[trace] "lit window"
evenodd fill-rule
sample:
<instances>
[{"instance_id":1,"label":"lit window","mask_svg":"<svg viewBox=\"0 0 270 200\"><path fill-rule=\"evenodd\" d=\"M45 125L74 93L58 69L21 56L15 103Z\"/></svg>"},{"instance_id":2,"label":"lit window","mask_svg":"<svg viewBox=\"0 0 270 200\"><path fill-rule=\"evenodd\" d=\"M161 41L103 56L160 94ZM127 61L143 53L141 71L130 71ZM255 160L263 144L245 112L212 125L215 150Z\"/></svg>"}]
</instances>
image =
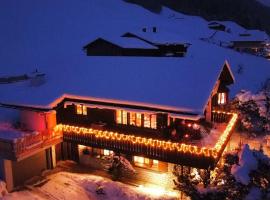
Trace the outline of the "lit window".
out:
<instances>
[{"instance_id":1,"label":"lit window","mask_svg":"<svg viewBox=\"0 0 270 200\"><path fill-rule=\"evenodd\" d=\"M122 124L127 124L127 112L126 111L122 111Z\"/></svg>"},{"instance_id":2,"label":"lit window","mask_svg":"<svg viewBox=\"0 0 270 200\"><path fill-rule=\"evenodd\" d=\"M148 164L149 166L150 160L149 158L148 158L144 158L144 164Z\"/></svg>"},{"instance_id":3,"label":"lit window","mask_svg":"<svg viewBox=\"0 0 270 200\"><path fill-rule=\"evenodd\" d=\"M144 157L134 156L134 161L135 163L144 164Z\"/></svg>"},{"instance_id":4,"label":"lit window","mask_svg":"<svg viewBox=\"0 0 270 200\"><path fill-rule=\"evenodd\" d=\"M113 151L112 151L105 149L104 149L103 153L105 156L109 156L109 155L113 154Z\"/></svg>"},{"instance_id":5,"label":"lit window","mask_svg":"<svg viewBox=\"0 0 270 200\"><path fill-rule=\"evenodd\" d=\"M82 105L76 105L76 110L78 115L81 115L82 113Z\"/></svg>"},{"instance_id":6,"label":"lit window","mask_svg":"<svg viewBox=\"0 0 270 200\"><path fill-rule=\"evenodd\" d=\"M144 127L148 128L152 127L150 125L150 115L148 114L144 114Z\"/></svg>"},{"instance_id":7,"label":"lit window","mask_svg":"<svg viewBox=\"0 0 270 200\"><path fill-rule=\"evenodd\" d=\"M130 125L136 125L136 113L130 112Z\"/></svg>"},{"instance_id":8,"label":"lit window","mask_svg":"<svg viewBox=\"0 0 270 200\"><path fill-rule=\"evenodd\" d=\"M153 165L158 165L158 160L153 160Z\"/></svg>"},{"instance_id":9,"label":"lit window","mask_svg":"<svg viewBox=\"0 0 270 200\"><path fill-rule=\"evenodd\" d=\"M116 113L116 122L119 124L123 123L122 122L122 111L121 110L117 110Z\"/></svg>"},{"instance_id":10,"label":"lit window","mask_svg":"<svg viewBox=\"0 0 270 200\"><path fill-rule=\"evenodd\" d=\"M83 115L87 115L87 107L83 105L82 107L83 113Z\"/></svg>"},{"instance_id":11,"label":"lit window","mask_svg":"<svg viewBox=\"0 0 270 200\"><path fill-rule=\"evenodd\" d=\"M226 103L226 94L224 93L218 93L218 104L221 105Z\"/></svg>"},{"instance_id":12,"label":"lit window","mask_svg":"<svg viewBox=\"0 0 270 200\"><path fill-rule=\"evenodd\" d=\"M151 128L156 129L157 127L156 119L156 115L151 115Z\"/></svg>"},{"instance_id":13,"label":"lit window","mask_svg":"<svg viewBox=\"0 0 270 200\"><path fill-rule=\"evenodd\" d=\"M79 105L76 105L76 113L79 115L87 115L87 107L81 104L77 104Z\"/></svg>"},{"instance_id":14,"label":"lit window","mask_svg":"<svg viewBox=\"0 0 270 200\"><path fill-rule=\"evenodd\" d=\"M136 113L136 126L141 127L141 113Z\"/></svg>"}]
</instances>

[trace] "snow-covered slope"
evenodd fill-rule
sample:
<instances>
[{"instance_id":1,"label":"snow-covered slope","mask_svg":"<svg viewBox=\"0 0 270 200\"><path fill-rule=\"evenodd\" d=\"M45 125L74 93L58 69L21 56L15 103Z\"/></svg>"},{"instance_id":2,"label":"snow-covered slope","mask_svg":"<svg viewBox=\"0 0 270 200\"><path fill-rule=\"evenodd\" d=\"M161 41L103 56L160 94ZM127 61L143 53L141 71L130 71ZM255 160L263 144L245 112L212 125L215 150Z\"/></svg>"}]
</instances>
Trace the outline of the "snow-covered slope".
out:
<instances>
[{"instance_id":1,"label":"snow-covered slope","mask_svg":"<svg viewBox=\"0 0 270 200\"><path fill-rule=\"evenodd\" d=\"M256 0L263 4L270 7L270 0Z\"/></svg>"},{"instance_id":2,"label":"snow-covered slope","mask_svg":"<svg viewBox=\"0 0 270 200\"><path fill-rule=\"evenodd\" d=\"M61 172L49 176L48 179L49 181L40 187L35 187L33 191L28 190L24 190L7 194L3 198L3 200L35 200L58 199L73 200L77 199L84 200L151 200L174 200L178 199L178 193L165 190L161 188L146 188L131 186L118 182L111 181L107 179L97 176L86 174L78 174L65 172ZM100 193L95 192L99 189Z\"/></svg>"},{"instance_id":3,"label":"snow-covered slope","mask_svg":"<svg viewBox=\"0 0 270 200\"><path fill-rule=\"evenodd\" d=\"M265 80L270 77L270 61L263 58L245 54L241 54L229 49L224 48L199 40L203 37L209 37L213 34L213 30L208 29L208 22L199 17L189 16L177 13L165 8L160 15L154 14L138 6L125 3L120 0L100 0L78 1L69 0L36 2L35 0L29 0L26 5L25 2L3 1L0 2L0 25L1 29L0 46L0 77L6 75L18 75L32 72L37 69L42 72L46 73L47 80L45 84L47 88L53 87L56 91L69 81L65 79L65 73L72 74L72 70L76 71L76 78L80 79L79 73L86 77L85 72L91 73L91 65L80 65L84 63L92 62L91 57L85 57L82 47L90 41L100 36L121 35L128 31L139 30L143 27L150 27L154 26L158 27L158 31L164 31L171 32L179 36L181 40L192 44L188 52L187 58L195 62L202 61L207 61L207 65L215 65L217 60L228 60L235 75L236 82L232 89L234 95L241 89L245 89L257 91ZM0 91L6 101L11 96L11 100L17 99L34 98L43 98L45 93L36 91L42 89L42 87L31 87L27 84L15 84L10 85L0 85ZM241 32L245 29L231 22L227 22L230 26L233 33ZM196 75L207 76L208 72L206 71ZM58 76L60 82L55 82ZM30 94L38 94L36 97ZM46 93L50 92L49 88ZM134 66L130 71L134 70ZM16 93L21 96L13 94Z\"/></svg>"}]
</instances>

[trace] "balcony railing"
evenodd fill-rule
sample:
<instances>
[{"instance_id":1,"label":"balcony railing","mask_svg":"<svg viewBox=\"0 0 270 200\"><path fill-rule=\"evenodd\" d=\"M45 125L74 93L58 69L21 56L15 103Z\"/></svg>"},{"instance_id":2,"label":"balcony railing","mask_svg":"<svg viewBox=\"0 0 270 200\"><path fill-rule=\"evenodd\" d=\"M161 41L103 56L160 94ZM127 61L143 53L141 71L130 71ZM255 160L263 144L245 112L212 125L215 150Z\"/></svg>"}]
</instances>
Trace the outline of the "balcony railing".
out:
<instances>
[{"instance_id":1,"label":"balcony railing","mask_svg":"<svg viewBox=\"0 0 270 200\"><path fill-rule=\"evenodd\" d=\"M45 148L51 145L56 144L62 141L62 133L58 132L54 132L53 130L45 131L41 131L43 132L35 131L36 132L23 133L21 137L14 139L1 139L0 144L0 153L2 157L7 159L16 160L28 155L30 152L30 154L36 150L40 150L41 148Z\"/></svg>"},{"instance_id":2,"label":"balcony railing","mask_svg":"<svg viewBox=\"0 0 270 200\"><path fill-rule=\"evenodd\" d=\"M54 130L48 130L50 131L35 132L31 134L29 134L22 138L15 141L14 141L13 145L16 156L19 156L25 154L32 151L36 149L44 148L44 147L58 143L62 140L62 133L56 132L52 131Z\"/></svg>"},{"instance_id":3,"label":"balcony railing","mask_svg":"<svg viewBox=\"0 0 270 200\"><path fill-rule=\"evenodd\" d=\"M199 168L213 168L220 157L229 139L234 125L237 119L237 115L238 114L214 111L214 113L230 116L232 116L226 128L213 148L201 147L193 145L173 142L142 137L121 133L103 130L98 130L90 128L80 127L60 124L56 126L54 131L57 132L63 133L63 140L67 142L86 145L94 147L109 149L115 151L135 155L139 155L167 162L191 166Z\"/></svg>"}]
</instances>

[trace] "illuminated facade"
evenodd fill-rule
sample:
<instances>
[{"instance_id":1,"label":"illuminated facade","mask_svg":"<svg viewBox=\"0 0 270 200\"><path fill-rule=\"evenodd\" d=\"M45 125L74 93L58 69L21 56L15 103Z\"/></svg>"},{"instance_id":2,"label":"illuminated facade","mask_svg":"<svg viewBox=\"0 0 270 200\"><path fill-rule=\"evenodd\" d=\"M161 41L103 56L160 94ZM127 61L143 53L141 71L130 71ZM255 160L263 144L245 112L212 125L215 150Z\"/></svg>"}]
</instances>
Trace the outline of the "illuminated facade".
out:
<instances>
[{"instance_id":1,"label":"illuminated facade","mask_svg":"<svg viewBox=\"0 0 270 200\"><path fill-rule=\"evenodd\" d=\"M211 93L204 95L209 97L202 112L196 112L190 109L176 109L168 105L159 105L148 103L143 103L92 98L68 95L62 97L51 104L52 108L48 109L36 107L22 107L18 105L11 107L20 110L21 123L30 134L23 134L15 140L10 139L0 139L0 147L1 165L4 170L4 179L8 184L8 189L12 190L15 186L22 184L25 180L45 169L52 169L59 160L71 160L98 168L103 157L119 154L125 156L134 166L144 169L148 169L162 173L168 173L174 164L201 169L213 169L219 160L227 144L237 119L237 114L228 112L226 106L229 100L229 91L228 86L233 83L234 79L227 61L213 84ZM214 147L204 146L199 144L202 137L201 128L205 122L210 123L226 123L226 127L221 133ZM18 176L19 172L31 165L30 176Z\"/></svg>"}]
</instances>

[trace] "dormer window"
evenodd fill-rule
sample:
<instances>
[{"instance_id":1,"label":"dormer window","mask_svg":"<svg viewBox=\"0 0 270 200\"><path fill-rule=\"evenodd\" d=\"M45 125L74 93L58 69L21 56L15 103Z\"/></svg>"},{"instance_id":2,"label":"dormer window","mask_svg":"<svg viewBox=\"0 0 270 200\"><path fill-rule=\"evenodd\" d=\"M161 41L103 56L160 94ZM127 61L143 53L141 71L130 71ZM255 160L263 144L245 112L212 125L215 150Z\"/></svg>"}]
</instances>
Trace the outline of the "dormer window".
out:
<instances>
[{"instance_id":1,"label":"dormer window","mask_svg":"<svg viewBox=\"0 0 270 200\"><path fill-rule=\"evenodd\" d=\"M219 105L223 105L226 104L226 93L218 93L218 103Z\"/></svg>"},{"instance_id":2,"label":"dormer window","mask_svg":"<svg viewBox=\"0 0 270 200\"><path fill-rule=\"evenodd\" d=\"M77 115L87 115L87 107L86 106L82 104L78 104L77 106L76 104L76 111Z\"/></svg>"}]
</instances>

